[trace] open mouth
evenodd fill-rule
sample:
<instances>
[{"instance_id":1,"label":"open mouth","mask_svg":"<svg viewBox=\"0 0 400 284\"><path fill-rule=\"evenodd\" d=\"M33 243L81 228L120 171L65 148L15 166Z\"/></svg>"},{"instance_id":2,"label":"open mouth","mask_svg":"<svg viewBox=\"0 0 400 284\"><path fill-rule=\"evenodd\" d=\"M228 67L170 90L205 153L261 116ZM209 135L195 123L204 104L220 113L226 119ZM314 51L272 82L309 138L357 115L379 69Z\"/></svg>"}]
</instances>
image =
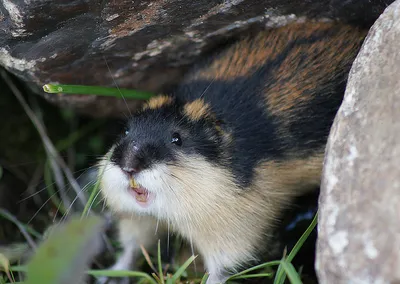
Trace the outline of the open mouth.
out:
<instances>
[{"instance_id":1,"label":"open mouth","mask_svg":"<svg viewBox=\"0 0 400 284\"><path fill-rule=\"evenodd\" d=\"M129 181L130 185L130 192L134 197L139 204L143 206L147 205L149 202L152 196L150 192L146 189L141 186L135 181L133 177L130 177Z\"/></svg>"}]
</instances>

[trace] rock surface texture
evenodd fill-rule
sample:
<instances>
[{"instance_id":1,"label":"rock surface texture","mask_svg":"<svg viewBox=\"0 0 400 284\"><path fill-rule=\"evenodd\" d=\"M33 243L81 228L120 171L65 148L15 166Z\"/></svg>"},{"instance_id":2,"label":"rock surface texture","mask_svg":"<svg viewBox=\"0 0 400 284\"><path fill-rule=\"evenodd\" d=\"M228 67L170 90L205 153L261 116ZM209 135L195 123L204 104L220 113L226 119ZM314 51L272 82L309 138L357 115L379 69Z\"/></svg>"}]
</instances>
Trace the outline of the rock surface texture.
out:
<instances>
[{"instance_id":1,"label":"rock surface texture","mask_svg":"<svg viewBox=\"0 0 400 284\"><path fill-rule=\"evenodd\" d=\"M224 1L192 0L148 0L132 1L118 0L110 1L76 0L72 1L58 0L27 1L19 0L2 0L0 4L0 64L27 82L38 93L44 95L41 86L46 83L76 84L114 86L113 78L119 87L140 89L148 91L158 92L179 79L187 66L192 63L201 55L231 37L246 32L249 28L282 25L299 17L339 19L345 21L370 26L392 0L347 1L333 0L301 1L297 0L228 0ZM46 97L62 105L70 105L94 114L106 116L120 113L127 108L123 101L91 96L63 96L47 95ZM137 105L137 101L129 102L133 108Z\"/></svg>"},{"instance_id":2,"label":"rock surface texture","mask_svg":"<svg viewBox=\"0 0 400 284\"><path fill-rule=\"evenodd\" d=\"M321 283L400 283L400 107L400 0L398 0L387 8L372 27L351 71L343 103L339 111L332 129L327 147L320 198L319 237L317 243L317 253L316 268Z\"/></svg>"}]
</instances>

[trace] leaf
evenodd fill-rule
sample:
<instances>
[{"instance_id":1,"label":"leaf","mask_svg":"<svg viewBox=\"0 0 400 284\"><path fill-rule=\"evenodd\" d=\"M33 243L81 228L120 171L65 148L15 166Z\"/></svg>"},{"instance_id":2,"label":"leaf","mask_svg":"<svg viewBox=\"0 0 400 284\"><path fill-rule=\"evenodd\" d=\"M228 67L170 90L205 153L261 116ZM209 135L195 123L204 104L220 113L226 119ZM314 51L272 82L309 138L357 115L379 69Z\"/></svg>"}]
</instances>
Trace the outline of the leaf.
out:
<instances>
[{"instance_id":1,"label":"leaf","mask_svg":"<svg viewBox=\"0 0 400 284\"><path fill-rule=\"evenodd\" d=\"M172 280L172 276L169 274L167 275L166 284L174 284Z\"/></svg>"},{"instance_id":2,"label":"leaf","mask_svg":"<svg viewBox=\"0 0 400 284\"><path fill-rule=\"evenodd\" d=\"M256 270L267 267L276 266L280 265L280 261L278 260L276 261L272 261L261 264L250 268L233 275L228 278L228 280L231 280L239 278L243 278L242 275L244 275L255 270Z\"/></svg>"},{"instance_id":3,"label":"leaf","mask_svg":"<svg viewBox=\"0 0 400 284\"><path fill-rule=\"evenodd\" d=\"M32 235L36 237L36 238L40 238L41 236L41 235L29 226L22 223L5 209L0 208L0 217L4 218L9 221L13 223L22 231L21 228L24 229Z\"/></svg>"},{"instance_id":4,"label":"leaf","mask_svg":"<svg viewBox=\"0 0 400 284\"><path fill-rule=\"evenodd\" d=\"M209 274L207 273L205 273L202 279L200 284L205 284L206 283L209 276Z\"/></svg>"},{"instance_id":5,"label":"leaf","mask_svg":"<svg viewBox=\"0 0 400 284\"><path fill-rule=\"evenodd\" d=\"M49 235L47 240L42 243L31 260L27 265L27 284L56 284L79 283L85 276L86 267L91 259L99 250L101 246L101 239L100 234L103 228L103 220L96 216L91 216L85 219L81 219L76 215L67 223L59 226L53 229Z\"/></svg>"},{"instance_id":6,"label":"leaf","mask_svg":"<svg viewBox=\"0 0 400 284\"><path fill-rule=\"evenodd\" d=\"M153 284L157 284L157 282L149 275L147 273L134 271L124 270L90 270L87 272L89 275L98 276L117 277L134 277L145 278Z\"/></svg>"},{"instance_id":7,"label":"leaf","mask_svg":"<svg viewBox=\"0 0 400 284\"><path fill-rule=\"evenodd\" d=\"M26 272L27 270L26 266L14 265L16 266L12 266L9 268L13 271L18 272Z\"/></svg>"},{"instance_id":8,"label":"leaf","mask_svg":"<svg viewBox=\"0 0 400 284\"><path fill-rule=\"evenodd\" d=\"M43 86L43 90L47 93L52 93L75 94L83 94L103 96L107 96L137 99L148 99L155 95L149 92L128 89L116 88L105 87L97 86L71 85L65 85L47 84Z\"/></svg>"},{"instance_id":9,"label":"leaf","mask_svg":"<svg viewBox=\"0 0 400 284\"><path fill-rule=\"evenodd\" d=\"M156 273L152 273L153 278L156 279L157 283L161 284L161 280L160 279L157 275Z\"/></svg>"},{"instance_id":10,"label":"leaf","mask_svg":"<svg viewBox=\"0 0 400 284\"><path fill-rule=\"evenodd\" d=\"M302 235L286 258L286 261L290 263L296 255L315 227L317 223L318 217L318 212L317 212L314 217L312 221L306 230ZM274 283L279 284L283 284L286 278L286 276L283 271L283 267L279 266L274 281Z\"/></svg>"},{"instance_id":11,"label":"leaf","mask_svg":"<svg viewBox=\"0 0 400 284\"><path fill-rule=\"evenodd\" d=\"M85 215L88 216L90 208L91 208L95 200L99 193L101 180L106 168L105 166L101 168L101 172L99 173L98 178L94 186L87 202L81 215L83 218ZM113 148L106 156L106 162L109 163L111 156L113 152Z\"/></svg>"},{"instance_id":12,"label":"leaf","mask_svg":"<svg viewBox=\"0 0 400 284\"><path fill-rule=\"evenodd\" d=\"M265 278L270 277L274 274L272 273L261 273L257 274L247 274L235 277L235 279L241 279L258 278Z\"/></svg>"},{"instance_id":13,"label":"leaf","mask_svg":"<svg viewBox=\"0 0 400 284\"><path fill-rule=\"evenodd\" d=\"M142 253L146 261L152 270L156 273L157 273L157 271L153 264L149 255L145 248L144 249L143 245L140 245L140 247L142 251Z\"/></svg>"},{"instance_id":14,"label":"leaf","mask_svg":"<svg viewBox=\"0 0 400 284\"><path fill-rule=\"evenodd\" d=\"M5 255L1 254L0 255L0 271L3 270L6 274L9 280L12 281L13 281L13 277L10 273L10 264L9 260Z\"/></svg>"},{"instance_id":15,"label":"leaf","mask_svg":"<svg viewBox=\"0 0 400 284\"><path fill-rule=\"evenodd\" d=\"M9 272L10 266L9 260L4 254L0 253L0 270L5 271L7 273Z\"/></svg>"},{"instance_id":16,"label":"leaf","mask_svg":"<svg viewBox=\"0 0 400 284\"><path fill-rule=\"evenodd\" d=\"M290 262L291 262L311 233L315 227L317 223L318 217L318 212L317 212L314 217L312 221L306 230L302 235L293 248L287 257L287 261Z\"/></svg>"},{"instance_id":17,"label":"leaf","mask_svg":"<svg viewBox=\"0 0 400 284\"><path fill-rule=\"evenodd\" d=\"M162 284L164 284L164 280L162 267L161 256L161 251L160 240L158 240L158 260L159 276Z\"/></svg>"},{"instance_id":18,"label":"leaf","mask_svg":"<svg viewBox=\"0 0 400 284\"><path fill-rule=\"evenodd\" d=\"M172 278L173 283L177 283L176 282L181 276L187 268L194 260L197 256L192 255L175 273L172 277Z\"/></svg>"},{"instance_id":19,"label":"leaf","mask_svg":"<svg viewBox=\"0 0 400 284\"><path fill-rule=\"evenodd\" d=\"M0 247L0 255L4 256L8 259L10 263L13 263L20 260L29 252L29 246L25 243L16 243L9 245Z\"/></svg>"},{"instance_id":20,"label":"leaf","mask_svg":"<svg viewBox=\"0 0 400 284\"><path fill-rule=\"evenodd\" d=\"M297 272L291 263L283 260L281 264L287 275L291 283L292 284L302 284L302 281L301 281L299 276Z\"/></svg>"}]
</instances>

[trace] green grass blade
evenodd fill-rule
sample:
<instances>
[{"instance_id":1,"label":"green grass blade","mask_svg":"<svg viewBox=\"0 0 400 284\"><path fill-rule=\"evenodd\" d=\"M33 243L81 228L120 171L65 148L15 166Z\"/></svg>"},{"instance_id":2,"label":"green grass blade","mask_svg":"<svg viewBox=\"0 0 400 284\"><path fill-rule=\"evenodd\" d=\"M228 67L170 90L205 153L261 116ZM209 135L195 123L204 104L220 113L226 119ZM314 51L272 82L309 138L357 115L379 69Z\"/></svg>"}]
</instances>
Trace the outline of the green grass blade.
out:
<instances>
[{"instance_id":1,"label":"green grass blade","mask_svg":"<svg viewBox=\"0 0 400 284\"><path fill-rule=\"evenodd\" d=\"M164 284L164 281L163 272L161 258L161 249L160 240L158 240L158 262L159 276L162 284Z\"/></svg>"},{"instance_id":2,"label":"green grass blade","mask_svg":"<svg viewBox=\"0 0 400 284\"><path fill-rule=\"evenodd\" d=\"M302 235L286 258L286 261L290 263L294 258L300 249L315 227L317 223L318 217L318 211L317 211L312 221L306 230ZM280 265L278 268L274 281L275 284L283 284L286 278L286 276L284 273L282 266Z\"/></svg>"},{"instance_id":3,"label":"green grass blade","mask_svg":"<svg viewBox=\"0 0 400 284\"><path fill-rule=\"evenodd\" d=\"M272 283L277 284L283 284L285 280L286 276L284 272L284 270L282 266L281 261L275 275L274 282ZM282 259L282 261L284 260L286 256L284 255Z\"/></svg>"},{"instance_id":4,"label":"green grass blade","mask_svg":"<svg viewBox=\"0 0 400 284\"><path fill-rule=\"evenodd\" d=\"M69 85L47 84L43 86L43 90L48 93L53 93L76 94L83 94L105 96L120 97L136 99L141 99L145 100L150 98L155 95L153 93L126 89L96 86Z\"/></svg>"},{"instance_id":5,"label":"green grass blade","mask_svg":"<svg viewBox=\"0 0 400 284\"><path fill-rule=\"evenodd\" d=\"M205 284L209 276L209 274L207 273L205 273L202 279L200 284Z\"/></svg>"},{"instance_id":6,"label":"green grass blade","mask_svg":"<svg viewBox=\"0 0 400 284\"><path fill-rule=\"evenodd\" d=\"M156 278L156 282L160 284L161 284L161 280L160 279L157 275L156 273L152 273L151 275L152 275L155 280Z\"/></svg>"},{"instance_id":7,"label":"green grass blade","mask_svg":"<svg viewBox=\"0 0 400 284\"><path fill-rule=\"evenodd\" d=\"M95 184L87 202L81 215L82 217L87 216L89 212L88 212L95 200L96 196L98 196L100 185L101 177L103 176L105 169L105 167L102 167L101 170L100 174L99 174ZM106 156L106 163L108 163L109 162L113 151L111 150Z\"/></svg>"},{"instance_id":8,"label":"green grass blade","mask_svg":"<svg viewBox=\"0 0 400 284\"><path fill-rule=\"evenodd\" d=\"M299 276L293 265L290 262L284 261L283 260L281 264L287 275L291 283L292 284L302 284L302 281L301 281Z\"/></svg>"},{"instance_id":9,"label":"green grass blade","mask_svg":"<svg viewBox=\"0 0 400 284\"><path fill-rule=\"evenodd\" d=\"M137 283L138 284L144 284L149 282L149 280L145 278L142 278L138 280Z\"/></svg>"},{"instance_id":10,"label":"green grass blade","mask_svg":"<svg viewBox=\"0 0 400 284\"><path fill-rule=\"evenodd\" d=\"M132 277L143 278L147 279L150 283L154 284L158 284L157 283L149 274L143 272L124 270L89 270L88 269L87 274L100 277L100 276L113 277Z\"/></svg>"},{"instance_id":11,"label":"green grass blade","mask_svg":"<svg viewBox=\"0 0 400 284\"><path fill-rule=\"evenodd\" d=\"M293 248L287 257L287 261L290 262L291 262L305 242L309 236L316 226L318 219L318 213L317 211L312 221L306 230L302 235Z\"/></svg>"},{"instance_id":12,"label":"green grass blade","mask_svg":"<svg viewBox=\"0 0 400 284\"><path fill-rule=\"evenodd\" d=\"M16 266L11 266L10 269L11 271L16 272L25 272L27 271L27 267L22 265L14 265Z\"/></svg>"},{"instance_id":13,"label":"green grass blade","mask_svg":"<svg viewBox=\"0 0 400 284\"><path fill-rule=\"evenodd\" d=\"M232 276L228 278L228 280L232 280L237 278L238 277L253 271L267 267L276 266L280 265L280 261L278 260L276 261L272 261L261 264L250 268L233 275Z\"/></svg>"},{"instance_id":14,"label":"green grass blade","mask_svg":"<svg viewBox=\"0 0 400 284\"><path fill-rule=\"evenodd\" d=\"M12 215L7 211L1 208L0 209L0 217L1 217L13 223L18 227L22 227L23 228L29 233L33 236L37 238L41 238L41 235L31 227L22 223L15 218L12 218Z\"/></svg>"},{"instance_id":15,"label":"green grass blade","mask_svg":"<svg viewBox=\"0 0 400 284\"><path fill-rule=\"evenodd\" d=\"M237 276L233 279L240 279L257 278L266 277L270 277L274 274L272 273L261 273L257 274L248 274Z\"/></svg>"},{"instance_id":16,"label":"green grass blade","mask_svg":"<svg viewBox=\"0 0 400 284\"><path fill-rule=\"evenodd\" d=\"M194 261L197 256L193 255L175 272L175 273L172 277L172 279L173 283L177 283L176 282L181 276L190 264Z\"/></svg>"}]
</instances>

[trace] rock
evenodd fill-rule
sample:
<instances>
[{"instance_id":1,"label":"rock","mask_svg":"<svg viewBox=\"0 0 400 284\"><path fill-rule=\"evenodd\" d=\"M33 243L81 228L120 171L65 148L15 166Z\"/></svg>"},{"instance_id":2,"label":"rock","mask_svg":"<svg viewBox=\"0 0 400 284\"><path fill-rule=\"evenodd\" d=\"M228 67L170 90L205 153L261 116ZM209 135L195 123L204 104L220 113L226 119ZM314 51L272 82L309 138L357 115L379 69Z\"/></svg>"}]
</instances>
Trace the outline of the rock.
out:
<instances>
[{"instance_id":1,"label":"rock","mask_svg":"<svg viewBox=\"0 0 400 284\"><path fill-rule=\"evenodd\" d=\"M327 147L320 196L319 234L317 242L317 251L316 268L320 283L400 283L400 148L400 0L397 0L387 8L372 27L352 67L343 103L340 108L331 131Z\"/></svg>"},{"instance_id":2,"label":"rock","mask_svg":"<svg viewBox=\"0 0 400 284\"><path fill-rule=\"evenodd\" d=\"M102 116L119 115L127 110L123 100L93 96L45 95L40 87L46 83L76 84L114 86L113 78L119 87L140 89L159 93L178 80L188 65L194 62L197 58L217 45L238 34L257 27L282 25L299 17L320 18L335 18L345 21L369 26L392 0L347 1L335 0L302 1L298 0L279 1L275 0L258 1L254 0L199 1L185 0L175 1L169 0L111 1L77 0L73 1L57 0L28 1L16 0L3 0L0 5L0 64L26 82L38 93L43 95L48 99L61 105L70 105L89 113ZM132 109L138 105L138 101L128 101Z\"/></svg>"}]
</instances>

